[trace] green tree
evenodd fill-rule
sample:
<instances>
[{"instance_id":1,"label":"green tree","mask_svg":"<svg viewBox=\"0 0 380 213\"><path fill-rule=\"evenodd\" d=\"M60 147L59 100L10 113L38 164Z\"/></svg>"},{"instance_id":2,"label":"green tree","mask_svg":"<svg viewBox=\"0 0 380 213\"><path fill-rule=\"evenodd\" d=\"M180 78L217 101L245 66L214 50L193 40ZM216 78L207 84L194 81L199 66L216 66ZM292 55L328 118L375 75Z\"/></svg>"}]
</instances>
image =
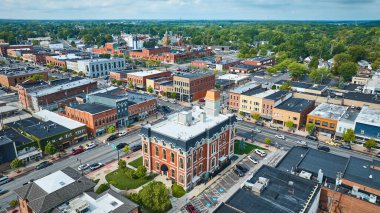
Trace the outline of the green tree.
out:
<instances>
[{"instance_id":1,"label":"green tree","mask_svg":"<svg viewBox=\"0 0 380 213\"><path fill-rule=\"evenodd\" d=\"M219 71L215 69L214 71L213 69L213 74L216 75L220 72Z\"/></svg>"},{"instance_id":2,"label":"green tree","mask_svg":"<svg viewBox=\"0 0 380 213\"><path fill-rule=\"evenodd\" d=\"M261 117L259 113L255 113L251 115L252 118L256 120L260 120Z\"/></svg>"},{"instance_id":3,"label":"green tree","mask_svg":"<svg viewBox=\"0 0 380 213\"><path fill-rule=\"evenodd\" d=\"M34 75L29 77L28 76L27 80L39 81L44 79L44 76L42 75Z\"/></svg>"},{"instance_id":4,"label":"green tree","mask_svg":"<svg viewBox=\"0 0 380 213\"><path fill-rule=\"evenodd\" d=\"M279 90L287 91L291 91L292 87L291 89L291 82L289 81L285 81L279 88Z\"/></svg>"},{"instance_id":5,"label":"green tree","mask_svg":"<svg viewBox=\"0 0 380 213\"><path fill-rule=\"evenodd\" d=\"M73 41L71 41L70 45L75 48L76 47L76 43Z\"/></svg>"},{"instance_id":6,"label":"green tree","mask_svg":"<svg viewBox=\"0 0 380 213\"><path fill-rule=\"evenodd\" d=\"M152 211L153 212L162 213L160 212L165 212L169 209L171 208L170 196L170 192L162 182L152 181L141 190L138 194L143 206Z\"/></svg>"},{"instance_id":7,"label":"green tree","mask_svg":"<svg viewBox=\"0 0 380 213\"><path fill-rule=\"evenodd\" d=\"M128 88L133 89L134 87L133 82L131 81L129 81L128 86Z\"/></svg>"},{"instance_id":8,"label":"green tree","mask_svg":"<svg viewBox=\"0 0 380 213\"><path fill-rule=\"evenodd\" d=\"M24 165L23 161L18 158L14 159L12 162L11 160L10 166L12 169L16 169L22 167Z\"/></svg>"},{"instance_id":9,"label":"green tree","mask_svg":"<svg viewBox=\"0 0 380 213\"><path fill-rule=\"evenodd\" d=\"M79 71L78 74L78 76L83 76L81 77L85 76L85 73L83 71Z\"/></svg>"},{"instance_id":10,"label":"green tree","mask_svg":"<svg viewBox=\"0 0 380 213\"><path fill-rule=\"evenodd\" d=\"M347 62L342 64L341 64L338 69L338 73L343 77L344 81L351 81L352 77L356 75L358 70L358 67L356 63L352 62Z\"/></svg>"},{"instance_id":11,"label":"green tree","mask_svg":"<svg viewBox=\"0 0 380 213\"><path fill-rule=\"evenodd\" d=\"M117 86L121 86L123 83L123 81L119 80L115 83L117 83Z\"/></svg>"},{"instance_id":12,"label":"green tree","mask_svg":"<svg viewBox=\"0 0 380 213\"><path fill-rule=\"evenodd\" d=\"M374 61L371 65L373 70L375 70L380 69L380 57Z\"/></svg>"},{"instance_id":13,"label":"green tree","mask_svg":"<svg viewBox=\"0 0 380 213\"><path fill-rule=\"evenodd\" d=\"M162 96L167 97L167 92L163 92L162 95Z\"/></svg>"},{"instance_id":14,"label":"green tree","mask_svg":"<svg viewBox=\"0 0 380 213\"><path fill-rule=\"evenodd\" d=\"M47 143L46 147L45 145L44 153L48 155L54 155L57 151L57 150L55 146L52 142L48 142L50 143Z\"/></svg>"},{"instance_id":15,"label":"green tree","mask_svg":"<svg viewBox=\"0 0 380 213\"><path fill-rule=\"evenodd\" d=\"M221 86L219 84L215 84L215 88L218 89L220 89Z\"/></svg>"},{"instance_id":16,"label":"green tree","mask_svg":"<svg viewBox=\"0 0 380 213\"><path fill-rule=\"evenodd\" d=\"M149 85L149 86L147 90L149 93L153 93L154 92L152 86Z\"/></svg>"},{"instance_id":17,"label":"green tree","mask_svg":"<svg viewBox=\"0 0 380 213\"><path fill-rule=\"evenodd\" d=\"M305 74L306 74L307 69L305 65L304 64L296 63L298 62L293 62L288 65L288 69L293 79L300 79L298 78Z\"/></svg>"},{"instance_id":18,"label":"green tree","mask_svg":"<svg viewBox=\"0 0 380 213\"><path fill-rule=\"evenodd\" d=\"M352 45L354 46L350 46L347 51L352 57L352 59L356 62L360 61L361 60L366 58L367 56L367 52L365 48L363 46L359 45Z\"/></svg>"},{"instance_id":19,"label":"green tree","mask_svg":"<svg viewBox=\"0 0 380 213\"><path fill-rule=\"evenodd\" d=\"M272 144L271 143L271 139L267 137L265 138L264 139L264 143L266 143L268 145Z\"/></svg>"},{"instance_id":20,"label":"green tree","mask_svg":"<svg viewBox=\"0 0 380 213\"><path fill-rule=\"evenodd\" d=\"M139 178L141 178L145 176L146 174L146 167L142 165L139 165L137 168L136 172L135 170L135 175Z\"/></svg>"},{"instance_id":21,"label":"green tree","mask_svg":"<svg viewBox=\"0 0 380 213\"><path fill-rule=\"evenodd\" d=\"M310 132L309 133L310 135L313 130L315 126L313 123L307 123L306 126L306 131Z\"/></svg>"},{"instance_id":22,"label":"green tree","mask_svg":"<svg viewBox=\"0 0 380 213\"><path fill-rule=\"evenodd\" d=\"M38 40L32 40L32 45L34 46L38 46L40 44Z\"/></svg>"},{"instance_id":23,"label":"green tree","mask_svg":"<svg viewBox=\"0 0 380 213\"><path fill-rule=\"evenodd\" d=\"M112 84L116 84L117 82L117 80L116 79L112 79L111 82Z\"/></svg>"},{"instance_id":24,"label":"green tree","mask_svg":"<svg viewBox=\"0 0 380 213\"><path fill-rule=\"evenodd\" d=\"M182 187L176 183L175 182L172 186L172 195L177 198L179 198L186 194L186 192L183 187Z\"/></svg>"},{"instance_id":25,"label":"green tree","mask_svg":"<svg viewBox=\"0 0 380 213\"><path fill-rule=\"evenodd\" d=\"M54 65L50 63L49 62L46 66L51 69L52 67L53 69Z\"/></svg>"},{"instance_id":26,"label":"green tree","mask_svg":"<svg viewBox=\"0 0 380 213\"><path fill-rule=\"evenodd\" d=\"M276 74L278 71L279 70L275 67L269 67L265 70L271 75Z\"/></svg>"},{"instance_id":27,"label":"green tree","mask_svg":"<svg viewBox=\"0 0 380 213\"><path fill-rule=\"evenodd\" d=\"M294 124L294 122L290 120L289 120L285 122L285 126L290 129L293 128Z\"/></svg>"},{"instance_id":28,"label":"green tree","mask_svg":"<svg viewBox=\"0 0 380 213\"><path fill-rule=\"evenodd\" d=\"M96 191L97 194L100 194L106 191L110 188L110 185L108 183L104 183L100 185L99 186Z\"/></svg>"},{"instance_id":29,"label":"green tree","mask_svg":"<svg viewBox=\"0 0 380 213\"><path fill-rule=\"evenodd\" d=\"M121 160L121 158L118 162L118 168L119 170L123 170L126 168L126 164L127 165L125 160Z\"/></svg>"},{"instance_id":30,"label":"green tree","mask_svg":"<svg viewBox=\"0 0 380 213\"><path fill-rule=\"evenodd\" d=\"M348 143L352 143L355 139L355 134L353 129L347 129L343 134L342 136L344 141Z\"/></svg>"},{"instance_id":31,"label":"green tree","mask_svg":"<svg viewBox=\"0 0 380 213\"><path fill-rule=\"evenodd\" d=\"M317 68L319 64L319 62L318 57L314 57L316 56L312 57L312 58L309 64L308 65L309 69L317 69Z\"/></svg>"},{"instance_id":32,"label":"green tree","mask_svg":"<svg viewBox=\"0 0 380 213\"><path fill-rule=\"evenodd\" d=\"M370 151L371 149L376 147L377 146L377 142L375 140L371 139L368 140L362 145Z\"/></svg>"},{"instance_id":33,"label":"green tree","mask_svg":"<svg viewBox=\"0 0 380 213\"><path fill-rule=\"evenodd\" d=\"M175 99L176 97L176 93L175 92L171 92L170 95L172 99Z\"/></svg>"},{"instance_id":34,"label":"green tree","mask_svg":"<svg viewBox=\"0 0 380 213\"><path fill-rule=\"evenodd\" d=\"M12 200L9 202L9 206L12 208L14 208L18 205L18 201L16 200Z\"/></svg>"},{"instance_id":35,"label":"green tree","mask_svg":"<svg viewBox=\"0 0 380 213\"><path fill-rule=\"evenodd\" d=\"M318 84L322 83L323 80L329 77L330 77L330 73L328 69L329 68L324 67L320 67L322 68L314 69L312 70L309 75L310 79L312 79L314 83L320 83Z\"/></svg>"},{"instance_id":36,"label":"green tree","mask_svg":"<svg viewBox=\"0 0 380 213\"><path fill-rule=\"evenodd\" d=\"M116 129L114 125L110 125L107 129L107 133L113 133L117 130Z\"/></svg>"},{"instance_id":37,"label":"green tree","mask_svg":"<svg viewBox=\"0 0 380 213\"><path fill-rule=\"evenodd\" d=\"M351 56L352 55L350 55L346 53L341 53L334 56L334 63L332 69L332 70L335 75L339 75L340 73L339 74L339 70L341 66L341 65L347 62L352 62L353 60Z\"/></svg>"},{"instance_id":38,"label":"green tree","mask_svg":"<svg viewBox=\"0 0 380 213\"><path fill-rule=\"evenodd\" d=\"M245 114L242 110L241 112L240 110L239 115L244 116Z\"/></svg>"},{"instance_id":39,"label":"green tree","mask_svg":"<svg viewBox=\"0 0 380 213\"><path fill-rule=\"evenodd\" d=\"M125 153L129 153L130 152L130 148L127 144L126 146L124 146L123 150Z\"/></svg>"}]
</instances>

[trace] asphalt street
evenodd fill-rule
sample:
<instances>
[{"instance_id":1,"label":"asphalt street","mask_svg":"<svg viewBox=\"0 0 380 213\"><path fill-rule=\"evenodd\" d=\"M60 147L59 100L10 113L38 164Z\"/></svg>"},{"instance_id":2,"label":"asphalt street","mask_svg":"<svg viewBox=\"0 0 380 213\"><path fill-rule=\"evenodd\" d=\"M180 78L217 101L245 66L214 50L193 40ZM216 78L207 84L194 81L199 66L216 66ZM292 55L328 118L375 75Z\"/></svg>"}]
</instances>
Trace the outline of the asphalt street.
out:
<instances>
[{"instance_id":1,"label":"asphalt street","mask_svg":"<svg viewBox=\"0 0 380 213\"><path fill-rule=\"evenodd\" d=\"M6 207L10 201L17 198L15 194L12 190L21 187L25 183L33 179L34 180L38 179L69 166L73 168L77 169L80 164L79 158L82 162L82 164L86 163L90 164L98 162L101 163L106 163L111 161L117 159L117 151L111 148L111 143L116 145L122 142L132 145L140 143L140 137L137 132L133 134L119 138L113 141L108 145L98 141L100 144L95 148L74 156L71 156L43 169L34 171L24 176L18 178L6 184L0 186L0 188L5 189L10 191L5 194L0 196L0 210ZM119 152L120 156L126 155L122 150Z\"/></svg>"},{"instance_id":2,"label":"asphalt street","mask_svg":"<svg viewBox=\"0 0 380 213\"><path fill-rule=\"evenodd\" d=\"M254 124L242 121L239 121L236 127L237 131L237 135L248 139L252 139L252 128L259 128L261 131L261 133L255 132L253 134L253 140L256 141L263 142L266 137L270 138L273 144L279 147L283 147L283 149L287 150L294 146L298 146L297 141L303 140L303 141L307 142L308 147L313 148L317 148L318 144L318 141L309 140L304 137L296 135L281 131L277 131L269 128L264 127L260 127ZM349 157L352 156L360 158L367 160L372 160L373 158L372 156L356 151L343 149L338 147L330 146L330 153L338 155L345 157ZM279 139L274 136L277 135L285 135L285 140ZM323 143L321 141L318 145L322 145L329 146Z\"/></svg>"}]
</instances>

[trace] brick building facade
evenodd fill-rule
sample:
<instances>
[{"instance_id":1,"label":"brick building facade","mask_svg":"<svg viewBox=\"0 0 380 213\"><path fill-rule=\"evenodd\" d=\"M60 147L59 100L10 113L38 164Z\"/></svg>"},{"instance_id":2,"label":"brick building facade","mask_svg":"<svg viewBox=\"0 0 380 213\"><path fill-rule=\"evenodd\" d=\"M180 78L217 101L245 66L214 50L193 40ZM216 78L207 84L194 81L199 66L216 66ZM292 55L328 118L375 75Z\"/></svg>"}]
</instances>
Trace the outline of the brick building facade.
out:
<instances>
[{"instance_id":1,"label":"brick building facade","mask_svg":"<svg viewBox=\"0 0 380 213\"><path fill-rule=\"evenodd\" d=\"M84 124L86 124L88 133L90 137L93 136L95 137L106 133L108 128L112 126L116 128L117 118L117 113L116 108L114 108L98 104L90 103L84 103L86 104L81 104L73 106L66 106L64 110L60 114Z\"/></svg>"},{"instance_id":2,"label":"brick building facade","mask_svg":"<svg viewBox=\"0 0 380 213\"><path fill-rule=\"evenodd\" d=\"M177 95L177 99L181 100L182 101L193 101L198 100L204 97L205 97L207 90L213 89L215 86L215 75L212 73L193 73L189 74L185 73L187 74L173 76L173 79L174 91Z\"/></svg>"},{"instance_id":3,"label":"brick building facade","mask_svg":"<svg viewBox=\"0 0 380 213\"><path fill-rule=\"evenodd\" d=\"M93 53L100 54L108 54L112 55L117 54L124 54L126 50L118 49L116 41L111 43L105 43L104 47L97 48L93 48L92 51Z\"/></svg>"},{"instance_id":4,"label":"brick building facade","mask_svg":"<svg viewBox=\"0 0 380 213\"><path fill-rule=\"evenodd\" d=\"M169 71L165 71L153 70L149 70L151 71L132 72L127 74L127 78L126 81L127 83L132 82L135 88L144 89L146 89L146 79L148 79L160 77L169 77L173 74Z\"/></svg>"},{"instance_id":5,"label":"brick building facade","mask_svg":"<svg viewBox=\"0 0 380 213\"><path fill-rule=\"evenodd\" d=\"M4 71L0 71L0 85L3 87L8 88L15 87L20 84L27 80L29 78L37 75L42 76L42 80L48 80L48 72L44 70L36 70L38 69L28 70L18 69L14 70L14 69Z\"/></svg>"},{"instance_id":6,"label":"brick building facade","mask_svg":"<svg viewBox=\"0 0 380 213\"><path fill-rule=\"evenodd\" d=\"M220 95L218 91L211 91L207 93L205 110L202 110L198 107L193 108L193 110L180 112L171 116L166 120L151 126L144 126L141 131L141 137L143 149L143 162L148 172L152 172L164 175L176 182L187 190L195 187L204 174L211 174L224 165L233 155L234 122L236 121L235 116L219 114L220 110Z\"/></svg>"}]
</instances>

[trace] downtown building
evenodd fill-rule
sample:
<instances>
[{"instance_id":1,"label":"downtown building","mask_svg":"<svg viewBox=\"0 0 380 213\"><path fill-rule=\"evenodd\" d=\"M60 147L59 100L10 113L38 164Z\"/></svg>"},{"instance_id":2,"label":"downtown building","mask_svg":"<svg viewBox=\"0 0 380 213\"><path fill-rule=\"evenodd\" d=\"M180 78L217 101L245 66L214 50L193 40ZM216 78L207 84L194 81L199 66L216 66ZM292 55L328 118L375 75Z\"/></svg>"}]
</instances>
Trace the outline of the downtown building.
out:
<instances>
[{"instance_id":1,"label":"downtown building","mask_svg":"<svg viewBox=\"0 0 380 213\"><path fill-rule=\"evenodd\" d=\"M207 91L205 108L201 109L197 106L189 111L184 111L170 115L166 120L157 123L144 126L141 131L141 137L143 149L143 162L148 172L152 172L164 175L176 182L187 190L193 188L201 179L213 174L228 163L234 152L234 124L236 121L236 117L230 114L228 115L220 114L220 95L219 91L213 90Z\"/></svg>"},{"instance_id":2,"label":"downtown building","mask_svg":"<svg viewBox=\"0 0 380 213\"><path fill-rule=\"evenodd\" d=\"M111 71L116 71L123 70L126 68L125 59L123 58L115 58L107 59L102 58L98 59L80 60L76 63L78 63L78 70L79 72L83 72L87 77L98 78L96 77L101 77L109 75Z\"/></svg>"}]
</instances>

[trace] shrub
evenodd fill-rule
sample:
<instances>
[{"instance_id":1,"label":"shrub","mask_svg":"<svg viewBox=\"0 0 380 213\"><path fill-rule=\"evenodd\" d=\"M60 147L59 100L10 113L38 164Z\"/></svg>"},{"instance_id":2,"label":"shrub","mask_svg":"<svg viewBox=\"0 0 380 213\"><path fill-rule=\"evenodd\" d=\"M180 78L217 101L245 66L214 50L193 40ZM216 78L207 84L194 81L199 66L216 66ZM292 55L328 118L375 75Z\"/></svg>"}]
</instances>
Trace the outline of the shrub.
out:
<instances>
[{"instance_id":1,"label":"shrub","mask_svg":"<svg viewBox=\"0 0 380 213\"><path fill-rule=\"evenodd\" d=\"M17 206L18 205L18 201L16 200L12 200L9 202L9 206L13 208Z\"/></svg>"},{"instance_id":2,"label":"shrub","mask_svg":"<svg viewBox=\"0 0 380 213\"><path fill-rule=\"evenodd\" d=\"M122 170L126 168L126 161L124 160L119 160L118 163L118 169Z\"/></svg>"},{"instance_id":3,"label":"shrub","mask_svg":"<svg viewBox=\"0 0 380 213\"><path fill-rule=\"evenodd\" d=\"M139 178L144 177L146 174L146 170L145 166L141 165L137 167L137 169L134 174Z\"/></svg>"},{"instance_id":4,"label":"shrub","mask_svg":"<svg viewBox=\"0 0 380 213\"><path fill-rule=\"evenodd\" d=\"M183 187L180 186L176 183L175 182L172 186L172 195L177 198L179 198L186 194L186 192Z\"/></svg>"},{"instance_id":5,"label":"shrub","mask_svg":"<svg viewBox=\"0 0 380 213\"><path fill-rule=\"evenodd\" d=\"M125 173L125 175L129 178L134 178L135 176L134 171L132 169L128 169Z\"/></svg>"},{"instance_id":6,"label":"shrub","mask_svg":"<svg viewBox=\"0 0 380 213\"><path fill-rule=\"evenodd\" d=\"M101 184L96 191L97 194L100 194L108 190L110 187L108 183L103 183L105 184Z\"/></svg>"}]
</instances>

